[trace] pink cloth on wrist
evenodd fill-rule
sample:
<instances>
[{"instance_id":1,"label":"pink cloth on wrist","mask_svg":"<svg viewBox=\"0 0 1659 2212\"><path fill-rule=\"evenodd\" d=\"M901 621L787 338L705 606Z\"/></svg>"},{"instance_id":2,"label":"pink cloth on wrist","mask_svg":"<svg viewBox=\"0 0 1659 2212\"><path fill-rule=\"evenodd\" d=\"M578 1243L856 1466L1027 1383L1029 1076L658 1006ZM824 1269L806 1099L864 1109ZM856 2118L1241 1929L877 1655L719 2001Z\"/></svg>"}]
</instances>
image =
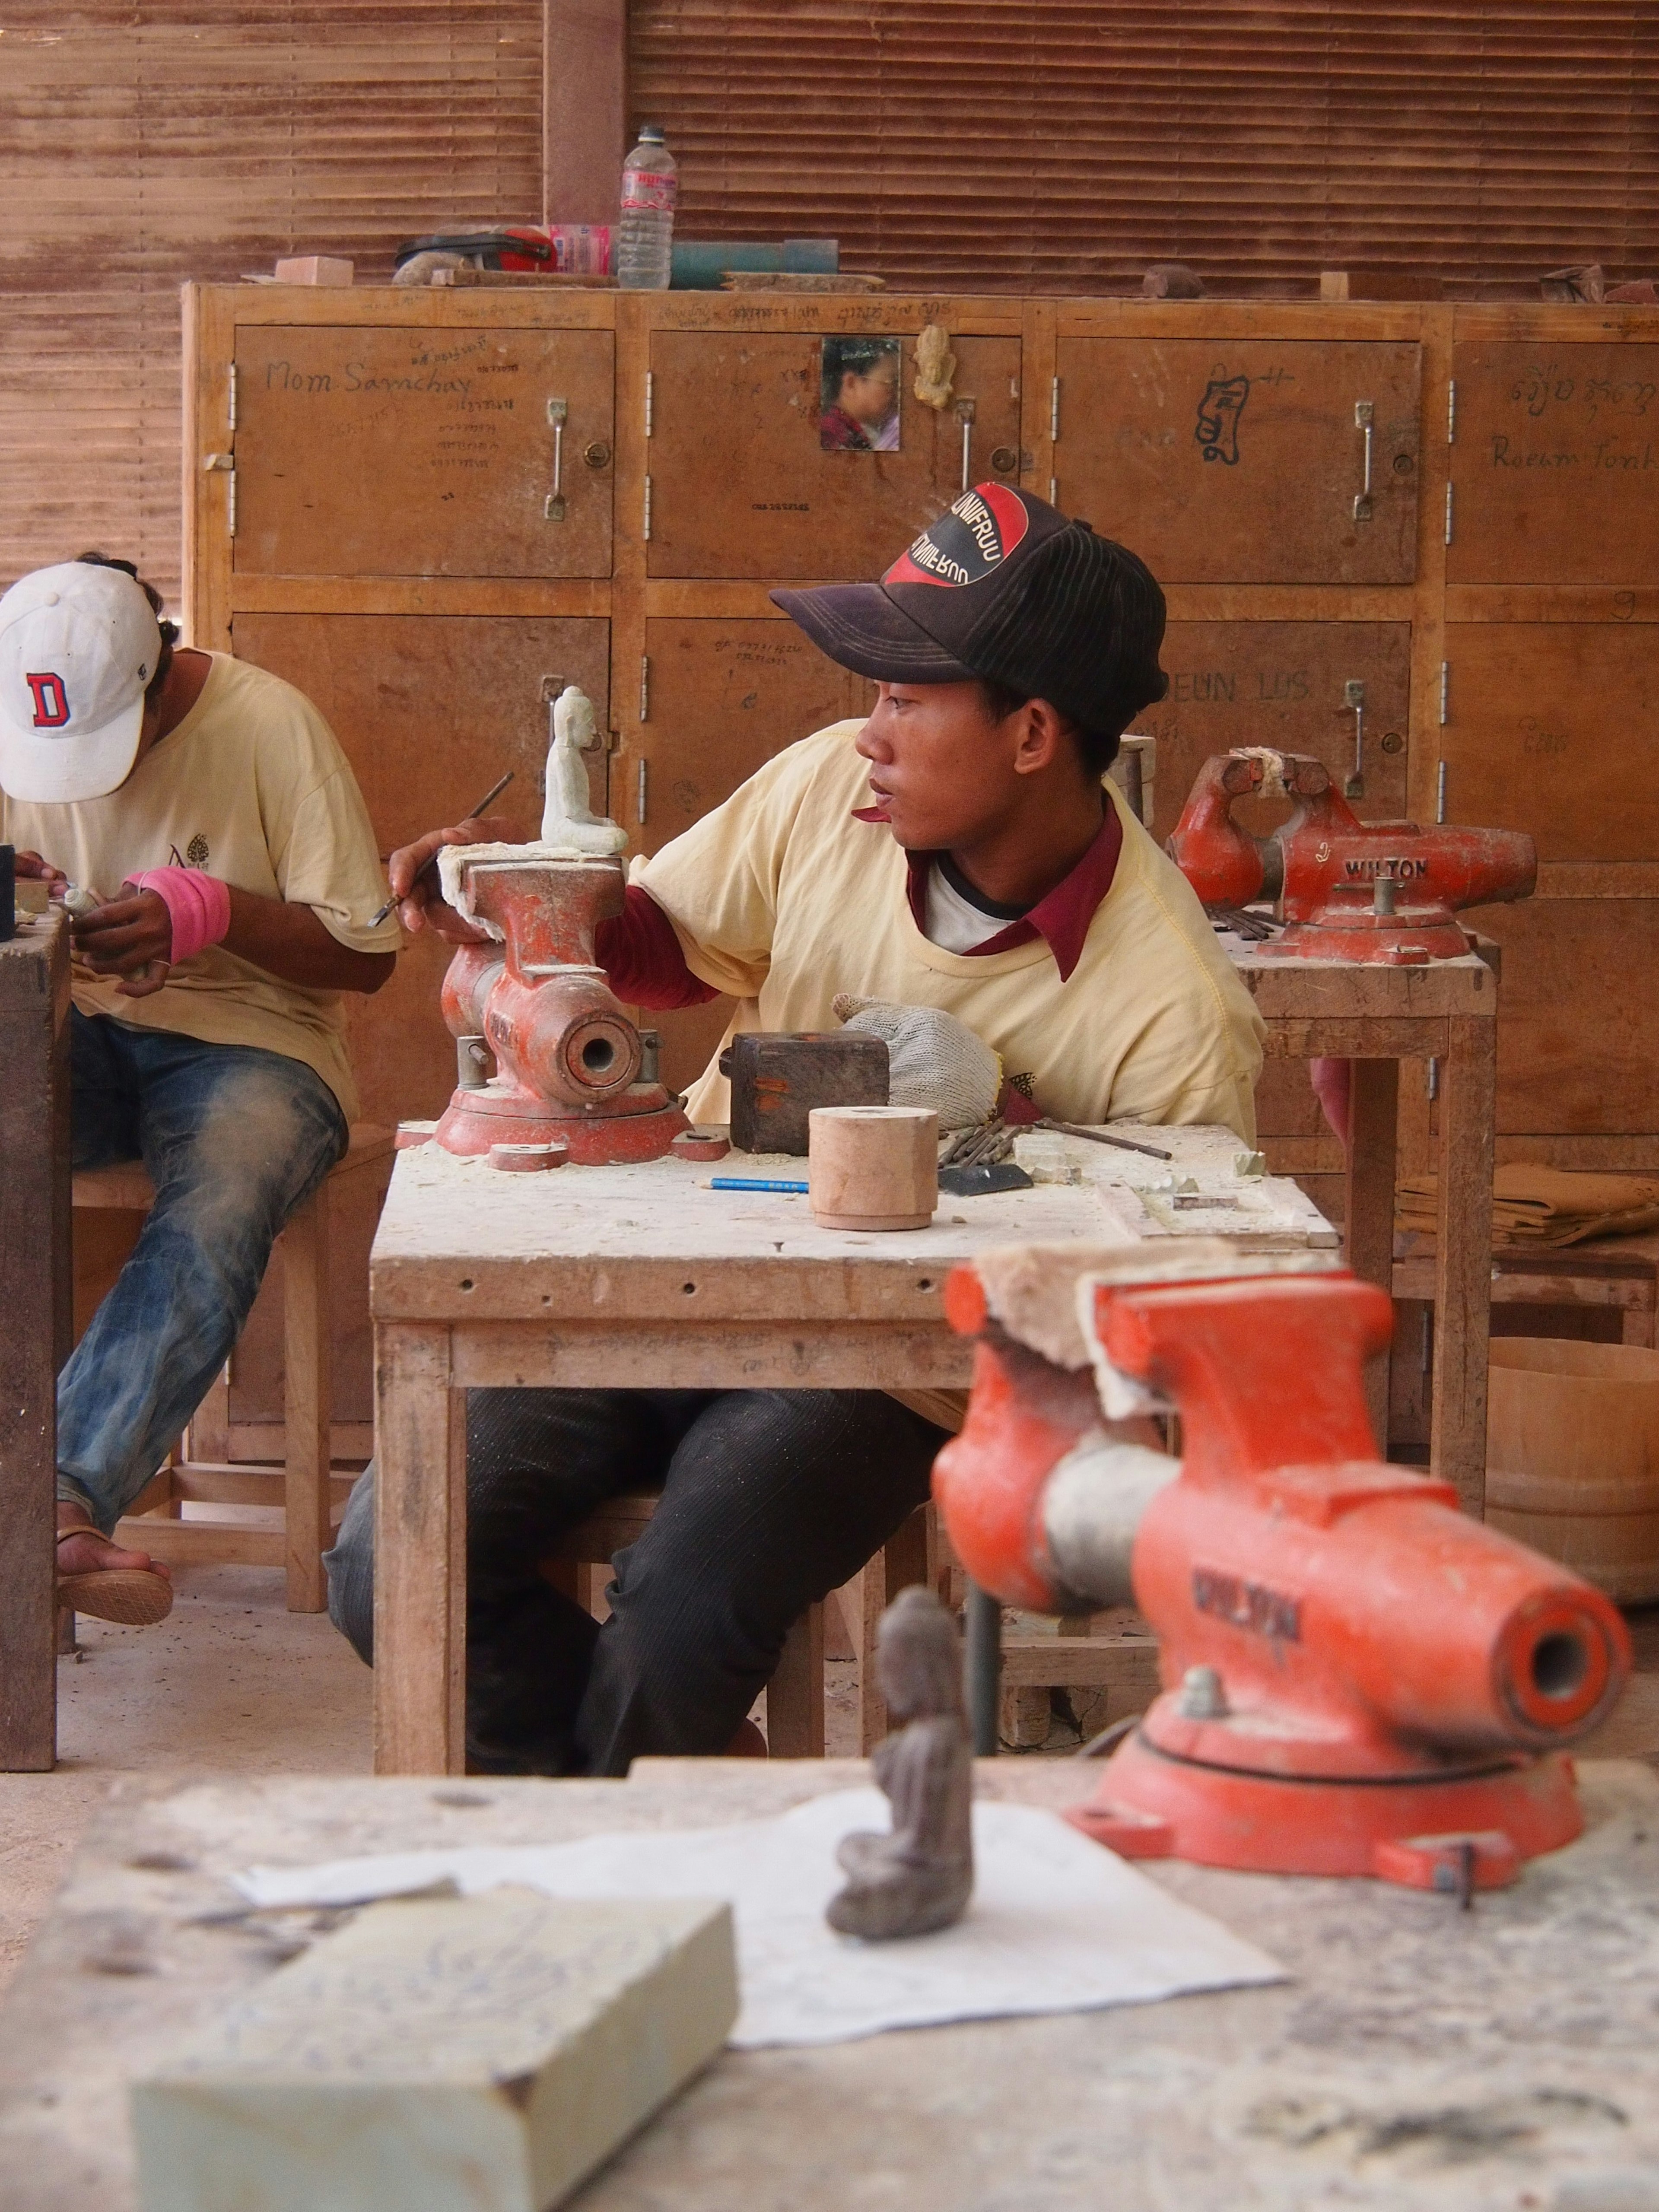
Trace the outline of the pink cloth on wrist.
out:
<instances>
[{"instance_id":1,"label":"pink cloth on wrist","mask_svg":"<svg viewBox=\"0 0 1659 2212\"><path fill-rule=\"evenodd\" d=\"M230 927L230 888L222 881L191 868L172 866L148 871L128 878L137 889L155 890L167 908L172 926L171 963L176 964L196 956L207 946L222 941Z\"/></svg>"}]
</instances>

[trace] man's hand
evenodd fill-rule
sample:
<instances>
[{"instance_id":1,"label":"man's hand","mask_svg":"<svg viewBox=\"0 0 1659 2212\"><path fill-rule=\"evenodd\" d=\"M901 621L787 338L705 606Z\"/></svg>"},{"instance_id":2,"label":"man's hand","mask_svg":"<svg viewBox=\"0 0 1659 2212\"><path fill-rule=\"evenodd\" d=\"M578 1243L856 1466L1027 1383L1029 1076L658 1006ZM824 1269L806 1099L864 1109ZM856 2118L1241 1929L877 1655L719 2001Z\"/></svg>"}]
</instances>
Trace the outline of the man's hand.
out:
<instances>
[{"instance_id":1,"label":"man's hand","mask_svg":"<svg viewBox=\"0 0 1659 2212\"><path fill-rule=\"evenodd\" d=\"M39 854L31 851L18 850L15 854L14 866L15 877L23 879L46 880L49 884L62 884L68 881L63 871L46 860Z\"/></svg>"},{"instance_id":2,"label":"man's hand","mask_svg":"<svg viewBox=\"0 0 1659 2212\"><path fill-rule=\"evenodd\" d=\"M457 825L432 831L392 854L388 863L388 885L398 901L398 916L404 928L413 933L428 926L445 939L459 943L483 942L483 935L444 901L435 867L424 875L421 872L444 847L484 843L523 842L518 827L501 817L482 819L470 818Z\"/></svg>"},{"instance_id":3,"label":"man's hand","mask_svg":"<svg viewBox=\"0 0 1659 2212\"><path fill-rule=\"evenodd\" d=\"M137 890L125 882L116 898L85 915L71 918L74 951L95 974L121 977L117 986L118 994L138 999L160 990L166 982L172 956L172 921L167 908L156 891Z\"/></svg>"}]
</instances>

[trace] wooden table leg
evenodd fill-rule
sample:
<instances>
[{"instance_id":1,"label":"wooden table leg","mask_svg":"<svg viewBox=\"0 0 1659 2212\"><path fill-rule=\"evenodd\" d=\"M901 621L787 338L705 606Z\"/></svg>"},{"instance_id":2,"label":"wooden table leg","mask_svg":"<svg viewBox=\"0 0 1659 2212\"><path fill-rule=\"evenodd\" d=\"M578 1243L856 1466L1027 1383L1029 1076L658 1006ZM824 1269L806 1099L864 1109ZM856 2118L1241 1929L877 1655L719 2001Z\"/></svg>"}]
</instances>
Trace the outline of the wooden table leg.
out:
<instances>
[{"instance_id":1,"label":"wooden table leg","mask_svg":"<svg viewBox=\"0 0 1659 2212\"><path fill-rule=\"evenodd\" d=\"M1496 1026L1492 1018L1456 1016L1449 1018L1447 1048L1441 1068L1434 1365L1430 1447L1431 1473L1455 1485L1466 1510L1484 1517L1491 1285L1496 1066Z\"/></svg>"},{"instance_id":2,"label":"wooden table leg","mask_svg":"<svg viewBox=\"0 0 1659 2212\"><path fill-rule=\"evenodd\" d=\"M285 1333L284 1364L285 1551L288 1610L318 1613L326 1605L325 1576L321 1559L331 1535L331 1376L327 1184L292 1215L283 1232Z\"/></svg>"},{"instance_id":3,"label":"wooden table leg","mask_svg":"<svg viewBox=\"0 0 1659 2212\"><path fill-rule=\"evenodd\" d=\"M775 1758L823 1758L825 1745L823 1626L822 1603L812 1604L791 1629L767 1692L767 1734L769 1754Z\"/></svg>"},{"instance_id":4,"label":"wooden table leg","mask_svg":"<svg viewBox=\"0 0 1659 2212\"><path fill-rule=\"evenodd\" d=\"M451 1339L445 1327L376 1326L377 1448L374 1557L374 1762L376 1773L458 1773L465 1771L466 1455L465 1394L451 1388Z\"/></svg>"},{"instance_id":5,"label":"wooden table leg","mask_svg":"<svg viewBox=\"0 0 1659 2212\"><path fill-rule=\"evenodd\" d=\"M923 1506L911 1515L884 1547L868 1561L857 1579L860 1617L856 1627L859 1663L860 1748L867 1756L890 1731L888 1708L876 1676L875 1653L879 1617L903 1588L928 1583L928 1509Z\"/></svg>"},{"instance_id":6,"label":"wooden table leg","mask_svg":"<svg viewBox=\"0 0 1659 2212\"><path fill-rule=\"evenodd\" d=\"M1359 1278L1390 1291L1392 1285L1399 1073L1399 1062L1392 1059L1351 1060L1351 1106L1346 1181L1346 1255L1348 1267ZM1386 1458L1388 1447L1389 1361L1385 1355L1370 1363L1365 1377L1367 1403L1380 1454Z\"/></svg>"},{"instance_id":7,"label":"wooden table leg","mask_svg":"<svg viewBox=\"0 0 1659 2212\"><path fill-rule=\"evenodd\" d=\"M70 1339L71 1237L70 1216L68 1022L58 996L67 991L66 939L60 929L53 939L18 937L0 948L0 1771L46 1771L55 1765L58 1625L54 1577L57 1375Z\"/></svg>"}]
</instances>

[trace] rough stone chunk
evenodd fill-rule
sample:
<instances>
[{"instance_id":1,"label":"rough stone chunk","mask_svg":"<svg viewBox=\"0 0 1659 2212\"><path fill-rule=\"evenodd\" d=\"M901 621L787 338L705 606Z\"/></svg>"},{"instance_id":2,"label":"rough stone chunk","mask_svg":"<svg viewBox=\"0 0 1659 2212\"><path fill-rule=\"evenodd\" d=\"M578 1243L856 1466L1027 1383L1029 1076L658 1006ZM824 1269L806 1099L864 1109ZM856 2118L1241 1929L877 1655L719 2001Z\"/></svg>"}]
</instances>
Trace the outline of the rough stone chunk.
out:
<instances>
[{"instance_id":1,"label":"rough stone chunk","mask_svg":"<svg viewBox=\"0 0 1659 2212\"><path fill-rule=\"evenodd\" d=\"M145 2212L544 2212L559 2202L720 2051L739 2003L731 1917L724 1902L556 1900L524 1889L499 1888L476 1897L377 1904L275 1973L192 2045L132 2087L131 2107Z\"/></svg>"}]
</instances>

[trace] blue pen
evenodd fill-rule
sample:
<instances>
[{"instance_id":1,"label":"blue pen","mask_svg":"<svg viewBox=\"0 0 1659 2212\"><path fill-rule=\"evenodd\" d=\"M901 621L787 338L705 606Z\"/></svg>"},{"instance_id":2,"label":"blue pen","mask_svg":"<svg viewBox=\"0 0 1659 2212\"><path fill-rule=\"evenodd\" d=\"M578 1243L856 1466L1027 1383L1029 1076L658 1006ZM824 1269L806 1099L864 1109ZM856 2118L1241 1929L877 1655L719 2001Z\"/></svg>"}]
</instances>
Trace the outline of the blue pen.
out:
<instances>
[{"instance_id":1,"label":"blue pen","mask_svg":"<svg viewBox=\"0 0 1659 2212\"><path fill-rule=\"evenodd\" d=\"M808 1182L777 1179L751 1179L715 1176L711 1178L710 1188L717 1190L806 1194L809 1191Z\"/></svg>"}]
</instances>

